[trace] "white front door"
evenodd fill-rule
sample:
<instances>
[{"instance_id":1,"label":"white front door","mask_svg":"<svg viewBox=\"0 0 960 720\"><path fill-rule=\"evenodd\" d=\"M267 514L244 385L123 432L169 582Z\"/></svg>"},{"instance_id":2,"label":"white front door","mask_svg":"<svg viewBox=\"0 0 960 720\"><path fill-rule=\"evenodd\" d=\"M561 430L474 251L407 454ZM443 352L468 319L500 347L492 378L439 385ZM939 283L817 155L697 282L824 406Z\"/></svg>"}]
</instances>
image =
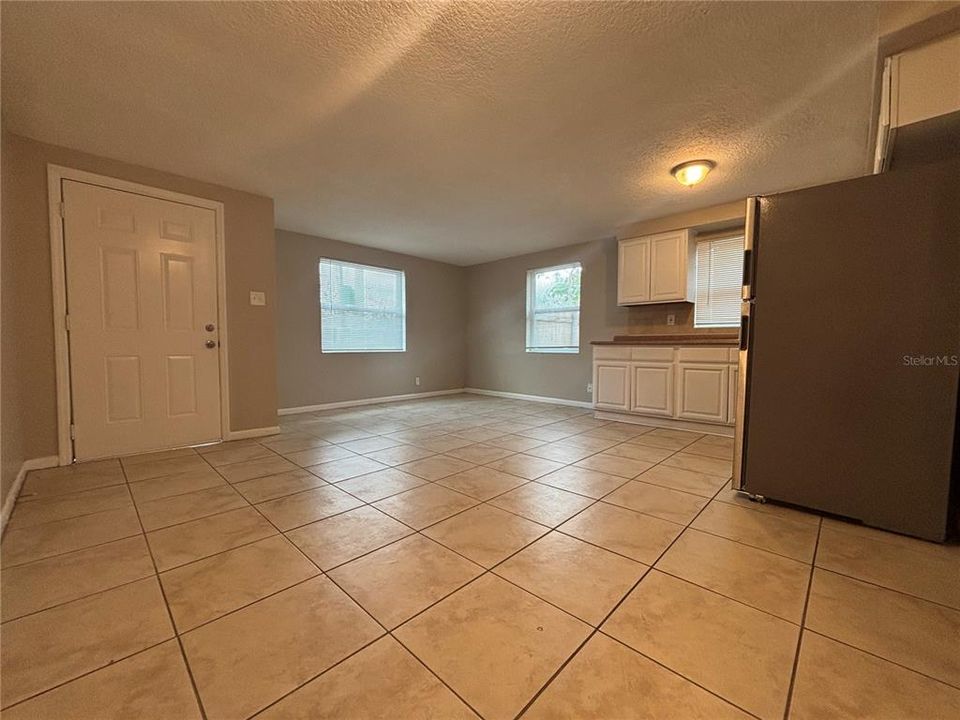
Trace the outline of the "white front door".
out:
<instances>
[{"instance_id":1,"label":"white front door","mask_svg":"<svg viewBox=\"0 0 960 720\"><path fill-rule=\"evenodd\" d=\"M82 460L200 443L221 439L217 288L216 215L213 210L64 179L64 241L75 458Z\"/></svg>"}]
</instances>

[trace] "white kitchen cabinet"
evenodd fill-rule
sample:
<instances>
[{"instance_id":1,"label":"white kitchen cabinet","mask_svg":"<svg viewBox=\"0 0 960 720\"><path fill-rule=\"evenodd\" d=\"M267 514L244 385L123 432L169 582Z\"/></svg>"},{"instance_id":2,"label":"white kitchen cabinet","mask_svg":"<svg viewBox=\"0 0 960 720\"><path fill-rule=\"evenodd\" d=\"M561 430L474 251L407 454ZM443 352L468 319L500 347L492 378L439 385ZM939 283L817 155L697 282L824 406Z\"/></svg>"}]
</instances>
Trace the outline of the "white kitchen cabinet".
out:
<instances>
[{"instance_id":1,"label":"white kitchen cabinet","mask_svg":"<svg viewBox=\"0 0 960 720\"><path fill-rule=\"evenodd\" d=\"M694 294L693 262L690 255L693 249L689 230L678 230L653 235L621 240L618 246L618 305L629 305L687 301L692 301Z\"/></svg>"},{"instance_id":2,"label":"white kitchen cabinet","mask_svg":"<svg viewBox=\"0 0 960 720\"><path fill-rule=\"evenodd\" d=\"M605 360L598 360L594 362L593 383L594 394L593 399L594 404L597 408L624 411L630 411L630 366L628 362Z\"/></svg>"},{"instance_id":3,"label":"white kitchen cabinet","mask_svg":"<svg viewBox=\"0 0 960 720\"><path fill-rule=\"evenodd\" d=\"M632 376L632 386L630 411L650 415L672 417L674 413L674 363L658 363L636 362L631 364Z\"/></svg>"},{"instance_id":4,"label":"white kitchen cabinet","mask_svg":"<svg viewBox=\"0 0 960 720\"><path fill-rule=\"evenodd\" d=\"M698 364L681 362L677 366L678 370L677 387L677 417L682 419L723 423L727 422L728 412L728 383L729 367L726 363L720 364Z\"/></svg>"}]
</instances>

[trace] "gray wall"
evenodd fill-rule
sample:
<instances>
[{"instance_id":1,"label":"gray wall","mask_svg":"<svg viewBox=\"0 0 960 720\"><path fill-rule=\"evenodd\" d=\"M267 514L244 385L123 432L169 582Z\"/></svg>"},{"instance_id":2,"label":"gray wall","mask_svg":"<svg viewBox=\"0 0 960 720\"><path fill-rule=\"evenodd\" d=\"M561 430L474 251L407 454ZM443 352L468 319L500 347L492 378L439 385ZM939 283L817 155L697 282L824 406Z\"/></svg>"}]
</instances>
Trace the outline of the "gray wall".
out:
<instances>
[{"instance_id":1,"label":"gray wall","mask_svg":"<svg viewBox=\"0 0 960 720\"><path fill-rule=\"evenodd\" d=\"M592 377L592 340L611 340L616 334L672 332L693 332L693 304L676 303L624 308L617 306L617 239L609 238L476 265L467 269L467 387L589 402L591 397L586 388ZM579 354L526 353L525 349L526 273L530 270L576 261L582 263L581 290L581 345ZM742 224L745 202L736 202L629 225L618 232L618 237L631 237L687 227L711 230ZM676 314L676 326L667 326L667 314ZM696 329L697 333L727 331Z\"/></svg>"},{"instance_id":2,"label":"gray wall","mask_svg":"<svg viewBox=\"0 0 960 720\"><path fill-rule=\"evenodd\" d=\"M278 392L280 409L327 403L464 387L465 362L465 268L400 254L277 229L278 345ZM407 351L402 353L348 353L324 354L320 352L320 330L318 261L323 257L403 270L406 276L407 328ZM415 376L421 376L421 387L415 385Z\"/></svg>"}]
</instances>

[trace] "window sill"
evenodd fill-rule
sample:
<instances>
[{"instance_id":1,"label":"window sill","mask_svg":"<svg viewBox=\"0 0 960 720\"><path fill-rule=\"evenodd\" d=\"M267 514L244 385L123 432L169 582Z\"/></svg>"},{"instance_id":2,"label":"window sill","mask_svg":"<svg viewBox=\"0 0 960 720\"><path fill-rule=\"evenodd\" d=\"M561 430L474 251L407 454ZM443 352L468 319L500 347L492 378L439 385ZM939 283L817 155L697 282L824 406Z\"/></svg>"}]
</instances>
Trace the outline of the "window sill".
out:
<instances>
[{"instance_id":1,"label":"window sill","mask_svg":"<svg viewBox=\"0 0 960 720\"><path fill-rule=\"evenodd\" d=\"M539 348L526 348L526 353L541 354L573 355L577 355L580 353L580 349L561 349Z\"/></svg>"},{"instance_id":2,"label":"window sill","mask_svg":"<svg viewBox=\"0 0 960 720\"><path fill-rule=\"evenodd\" d=\"M360 349L338 350L325 350L321 349L321 354L376 354L399 353L405 353L407 349Z\"/></svg>"}]
</instances>

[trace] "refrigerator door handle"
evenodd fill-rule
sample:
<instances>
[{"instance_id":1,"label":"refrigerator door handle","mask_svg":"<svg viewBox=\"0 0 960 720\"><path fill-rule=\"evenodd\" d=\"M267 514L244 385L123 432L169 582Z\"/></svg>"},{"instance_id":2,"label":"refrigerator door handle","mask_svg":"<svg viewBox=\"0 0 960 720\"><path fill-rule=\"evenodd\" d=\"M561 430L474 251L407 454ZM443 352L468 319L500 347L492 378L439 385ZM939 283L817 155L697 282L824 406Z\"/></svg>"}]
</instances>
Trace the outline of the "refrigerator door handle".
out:
<instances>
[{"instance_id":1,"label":"refrigerator door handle","mask_svg":"<svg viewBox=\"0 0 960 720\"><path fill-rule=\"evenodd\" d=\"M746 427L747 415L747 402L748 368L751 327L752 305L752 300L741 302L741 320L739 342L737 383L736 390L734 452L732 484L732 489L740 491L745 490L745 457L747 441Z\"/></svg>"},{"instance_id":2,"label":"refrigerator door handle","mask_svg":"<svg viewBox=\"0 0 960 720\"><path fill-rule=\"evenodd\" d=\"M745 302L753 297L754 265L757 218L759 207L758 197L749 197L746 201L746 206L744 240L744 253L742 283L742 293L741 297Z\"/></svg>"}]
</instances>

